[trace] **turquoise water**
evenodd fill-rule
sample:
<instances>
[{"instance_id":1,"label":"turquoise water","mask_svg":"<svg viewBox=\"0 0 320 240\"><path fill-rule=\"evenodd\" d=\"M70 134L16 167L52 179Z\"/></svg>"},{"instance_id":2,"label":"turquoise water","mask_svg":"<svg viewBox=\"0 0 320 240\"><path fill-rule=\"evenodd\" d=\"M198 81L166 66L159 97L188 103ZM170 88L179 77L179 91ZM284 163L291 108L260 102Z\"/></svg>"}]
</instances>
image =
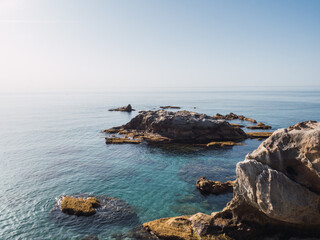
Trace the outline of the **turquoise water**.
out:
<instances>
[{"instance_id":1,"label":"turquoise water","mask_svg":"<svg viewBox=\"0 0 320 240\"><path fill-rule=\"evenodd\" d=\"M225 114L231 112L251 117L277 128L287 127L298 122L312 119L320 121L320 92L305 91L275 92L203 92L104 92L83 93L79 92L59 93L50 92L40 93L0 94L0 239L80 239L87 234L97 235L101 239L111 239L112 234L127 231L138 224L159 218L199 212L211 213L222 209L231 198L232 194L216 196L203 196L196 190L194 185L198 177L205 176L211 179L224 181L235 178L235 165L260 144L259 140L246 140L244 146L236 146L232 149L210 150L200 150L196 148L162 147L152 147L145 144L137 145L106 145L101 130L126 123L138 113L108 112L109 108L123 106L129 103L137 110L157 109L161 105L177 105L185 109L213 115L217 113ZM64 194L88 194L110 196L122 199L128 203L138 216L133 222L95 225L89 224L81 227L71 224L58 223L51 217L57 198Z\"/></svg>"}]
</instances>

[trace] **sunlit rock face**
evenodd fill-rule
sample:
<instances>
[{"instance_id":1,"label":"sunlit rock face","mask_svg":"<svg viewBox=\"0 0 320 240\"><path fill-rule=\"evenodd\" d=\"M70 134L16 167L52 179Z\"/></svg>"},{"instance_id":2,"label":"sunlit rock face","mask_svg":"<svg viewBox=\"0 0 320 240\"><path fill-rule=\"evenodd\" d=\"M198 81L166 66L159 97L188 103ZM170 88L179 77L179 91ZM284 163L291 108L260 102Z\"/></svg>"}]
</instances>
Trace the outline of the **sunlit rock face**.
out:
<instances>
[{"instance_id":1,"label":"sunlit rock face","mask_svg":"<svg viewBox=\"0 0 320 240\"><path fill-rule=\"evenodd\" d=\"M306 225L320 225L320 152L320 123L310 121L299 123L286 129L281 129L276 131L254 151L246 156L245 161L238 163L236 170L237 176L237 180L234 189L235 194L243 201L263 213L271 219L293 224Z\"/></svg>"}]
</instances>

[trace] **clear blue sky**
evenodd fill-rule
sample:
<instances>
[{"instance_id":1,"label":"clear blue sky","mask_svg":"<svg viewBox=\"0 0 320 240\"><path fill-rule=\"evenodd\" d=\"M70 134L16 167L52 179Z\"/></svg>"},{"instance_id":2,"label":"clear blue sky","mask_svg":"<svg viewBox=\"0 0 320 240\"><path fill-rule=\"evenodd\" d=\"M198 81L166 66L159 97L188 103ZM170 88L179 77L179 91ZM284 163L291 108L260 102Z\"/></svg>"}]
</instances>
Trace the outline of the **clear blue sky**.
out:
<instances>
[{"instance_id":1,"label":"clear blue sky","mask_svg":"<svg viewBox=\"0 0 320 240\"><path fill-rule=\"evenodd\" d=\"M184 0L57 0L53 1L33 0L0 0L0 90L31 89L139 89L181 87L192 88L252 86L258 87L271 86L298 86L320 87L320 1L277 0L273 1L205 0L196 1Z\"/></svg>"}]
</instances>

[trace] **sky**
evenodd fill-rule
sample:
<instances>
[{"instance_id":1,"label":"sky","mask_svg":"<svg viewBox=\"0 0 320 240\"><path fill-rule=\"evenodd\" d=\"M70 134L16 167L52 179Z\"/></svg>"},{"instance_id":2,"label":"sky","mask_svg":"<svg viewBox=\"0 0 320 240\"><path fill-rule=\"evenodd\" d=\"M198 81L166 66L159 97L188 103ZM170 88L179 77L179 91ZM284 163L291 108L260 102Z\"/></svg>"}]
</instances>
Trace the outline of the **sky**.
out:
<instances>
[{"instance_id":1,"label":"sky","mask_svg":"<svg viewBox=\"0 0 320 240\"><path fill-rule=\"evenodd\" d=\"M299 1L293 0L124 0L57 0L53 1L35 0L0 0L0 90L66 90L77 89L88 90L131 89L228 88L303 87L320 88L320 0Z\"/></svg>"}]
</instances>

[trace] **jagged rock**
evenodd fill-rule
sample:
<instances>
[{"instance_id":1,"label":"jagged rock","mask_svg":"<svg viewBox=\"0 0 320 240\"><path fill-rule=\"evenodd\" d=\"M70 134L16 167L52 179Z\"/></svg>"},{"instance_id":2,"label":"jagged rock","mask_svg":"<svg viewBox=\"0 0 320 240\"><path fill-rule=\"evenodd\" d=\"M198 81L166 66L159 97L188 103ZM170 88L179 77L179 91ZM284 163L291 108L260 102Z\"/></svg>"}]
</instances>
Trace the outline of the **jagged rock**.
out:
<instances>
[{"instance_id":1,"label":"jagged rock","mask_svg":"<svg viewBox=\"0 0 320 240\"><path fill-rule=\"evenodd\" d=\"M214 239L222 234L233 239L291 239L320 238L319 228L320 224L320 123L312 121L300 123L286 129L277 130L254 151L246 156L245 160L237 164L236 170L237 178L233 188L234 192L234 197L221 212L212 213L211 216L201 216L194 215L189 217L183 216L181 221L176 221L179 217L162 220L156 220L145 225L150 231L157 229L168 230L170 225L171 239L193 239L191 238L180 238L181 231L188 233L192 232L200 239ZM172 227L174 221L180 228Z\"/></svg>"},{"instance_id":2,"label":"jagged rock","mask_svg":"<svg viewBox=\"0 0 320 240\"><path fill-rule=\"evenodd\" d=\"M197 180L196 185L196 186L200 191L202 193L209 194L207 193L218 194L225 193L234 191L233 190L233 186L235 181L230 181L224 182L208 180L206 177L201 177Z\"/></svg>"},{"instance_id":3,"label":"jagged rock","mask_svg":"<svg viewBox=\"0 0 320 240\"><path fill-rule=\"evenodd\" d=\"M224 115L222 115L218 113L212 118L218 119L233 120L238 119L244 121L248 121L254 123L258 122L257 121L251 118L248 118L242 115L238 115L233 113L231 113Z\"/></svg>"},{"instance_id":4,"label":"jagged rock","mask_svg":"<svg viewBox=\"0 0 320 240\"><path fill-rule=\"evenodd\" d=\"M248 129L271 129L272 127L261 122L257 123L256 125L252 126L247 126Z\"/></svg>"},{"instance_id":5,"label":"jagged rock","mask_svg":"<svg viewBox=\"0 0 320 240\"><path fill-rule=\"evenodd\" d=\"M132 108L131 104L128 104L127 106L111 109L108 110L110 111L119 111L128 112L135 111L135 109L132 109Z\"/></svg>"},{"instance_id":6,"label":"jagged rock","mask_svg":"<svg viewBox=\"0 0 320 240\"><path fill-rule=\"evenodd\" d=\"M147 136L152 136L153 133L155 137L162 137L166 138L166 142L195 143L207 143L213 141L236 141L243 140L247 137L243 130L232 127L228 122L221 120L216 120L213 118L204 114L200 114L193 112L185 111L171 112L163 110L156 111L142 111L128 123L122 126L110 129L104 131L110 133L125 131L126 134L131 133Z\"/></svg>"},{"instance_id":7,"label":"jagged rock","mask_svg":"<svg viewBox=\"0 0 320 240\"><path fill-rule=\"evenodd\" d=\"M165 109L181 109L181 107L175 106L160 106L160 108Z\"/></svg>"},{"instance_id":8,"label":"jagged rock","mask_svg":"<svg viewBox=\"0 0 320 240\"><path fill-rule=\"evenodd\" d=\"M320 152L320 123L311 121L300 123L286 129L277 130L254 151L246 156L245 161L238 163L236 168L237 180L234 188L235 198L228 208L236 212L245 205L249 205L252 209L264 217L255 218L254 221L262 223L270 223L279 222L285 224L292 224L298 227L320 227ZM246 214L234 214L241 219L246 219Z\"/></svg>"},{"instance_id":9,"label":"jagged rock","mask_svg":"<svg viewBox=\"0 0 320 240\"><path fill-rule=\"evenodd\" d=\"M80 198L82 197L77 198L69 196L65 196L62 200L61 207L61 211L70 215L85 216L90 216L96 213L96 208L100 206L100 203L98 199L93 197L85 198Z\"/></svg>"},{"instance_id":10,"label":"jagged rock","mask_svg":"<svg viewBox=\"0 0 320 240\"><path fill-rule=\"evenodd\" d=\"M262 138L266 138L270 137L273 133L274 132L248 132L246 133L249 139L250 138L256 138L260 139Z\"/></svg>"}]
</instances>

